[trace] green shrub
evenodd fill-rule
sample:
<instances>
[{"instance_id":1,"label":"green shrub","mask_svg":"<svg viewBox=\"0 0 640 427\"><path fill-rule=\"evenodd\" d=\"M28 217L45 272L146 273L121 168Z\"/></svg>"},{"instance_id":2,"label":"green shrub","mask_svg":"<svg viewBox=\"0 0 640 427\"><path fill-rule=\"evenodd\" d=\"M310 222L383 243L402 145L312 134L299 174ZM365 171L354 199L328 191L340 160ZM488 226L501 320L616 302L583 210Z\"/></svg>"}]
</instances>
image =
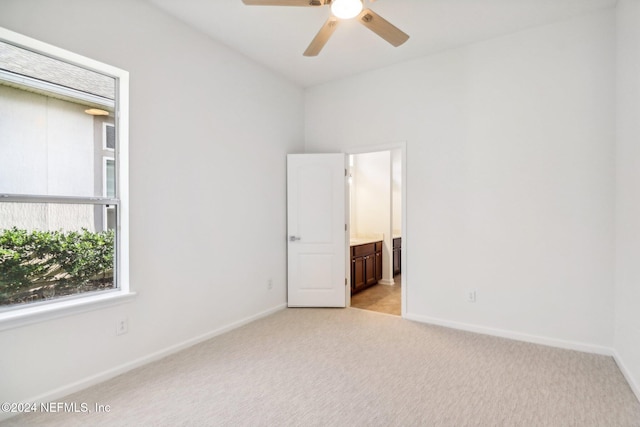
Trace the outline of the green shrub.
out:
<instances>
[{"instance_id":1,"label":"green shrub","mask_svg":"<svg viewBox=\"0 0 640 427\"><path fill-rule=\"evenodd\" d=\"M111 230L103 232L93 232L83 229L79 232L47 231L29 231L15 228L0 230L0 305L13 303L14 301L44 290L55 290L56 294L60 294L59 290L66 290L66 293L72 293L91 281L104 280L112 277L114 260L114 232Z\"/></svg>"}]
</instances>

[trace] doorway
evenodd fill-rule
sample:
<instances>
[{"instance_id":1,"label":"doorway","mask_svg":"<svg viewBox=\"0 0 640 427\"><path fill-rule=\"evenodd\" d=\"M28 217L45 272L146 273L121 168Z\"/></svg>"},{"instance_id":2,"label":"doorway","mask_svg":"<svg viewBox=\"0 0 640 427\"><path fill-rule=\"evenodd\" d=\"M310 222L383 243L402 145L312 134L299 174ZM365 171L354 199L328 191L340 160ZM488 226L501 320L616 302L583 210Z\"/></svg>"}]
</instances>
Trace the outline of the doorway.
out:
<instances>
[{"instance_id":1,"label":"doorway","mask_svg":"<svg viewBox=\"0 0 640 427\"><path fill-rule=\"evenodd\" d=\"M406 279L405 250L406 246L405 183L406 172L405 167L406 152L404 144L400 144L348 152L349 196L349 243L348 254L351 278L348 298L351 307L400 316L406 313Z\"/></svg>"}]
</instances>

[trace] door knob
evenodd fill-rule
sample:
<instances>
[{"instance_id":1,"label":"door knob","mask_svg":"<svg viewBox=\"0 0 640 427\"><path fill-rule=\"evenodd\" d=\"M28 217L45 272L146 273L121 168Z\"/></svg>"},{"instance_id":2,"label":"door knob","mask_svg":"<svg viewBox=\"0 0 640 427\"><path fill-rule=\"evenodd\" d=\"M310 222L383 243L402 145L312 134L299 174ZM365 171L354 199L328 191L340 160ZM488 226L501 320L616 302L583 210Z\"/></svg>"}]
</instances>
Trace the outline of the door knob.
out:
<instances>
[{"instance_id":1,"label":"door knob","mask_svg":"<svg viewBox=\"0 0 640 427\"><path fill-rule=\"evenodd\" d=\"M290 236L289 237L289 241L293 242L301 240L301 238L296 236L292 236L294 235Z\"/></svg>"}]
</instances>

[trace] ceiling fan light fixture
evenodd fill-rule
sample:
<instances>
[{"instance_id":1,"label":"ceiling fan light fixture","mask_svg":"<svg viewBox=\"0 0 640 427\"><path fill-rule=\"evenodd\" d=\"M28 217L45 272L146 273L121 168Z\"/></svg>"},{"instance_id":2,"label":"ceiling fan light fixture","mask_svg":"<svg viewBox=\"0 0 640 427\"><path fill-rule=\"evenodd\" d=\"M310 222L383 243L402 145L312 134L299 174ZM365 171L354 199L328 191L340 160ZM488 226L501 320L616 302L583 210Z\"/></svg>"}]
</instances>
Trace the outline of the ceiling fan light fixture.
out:
<instances>
[{"instance_id":1,"label":"ceiling fan light fixture","mask_svg":"<svg viewBox=\"0 0 640 427\"><path fill-rule=\"evenodd\" d=\"M333 14L337 17L341 19L349 19L353 18L359 14L363 10L363 5L361 0L333 0L331 3L331 10Z\"/></svg>"}]
</instances>

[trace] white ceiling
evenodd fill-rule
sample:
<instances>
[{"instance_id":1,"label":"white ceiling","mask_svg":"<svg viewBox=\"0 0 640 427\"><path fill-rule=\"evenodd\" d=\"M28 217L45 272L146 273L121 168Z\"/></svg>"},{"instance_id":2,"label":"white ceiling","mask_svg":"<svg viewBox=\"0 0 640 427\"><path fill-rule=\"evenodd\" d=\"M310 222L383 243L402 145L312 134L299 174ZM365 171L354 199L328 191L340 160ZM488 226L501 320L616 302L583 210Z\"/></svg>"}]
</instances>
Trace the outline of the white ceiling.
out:
<instances>
[{"instance_id":1,"label":"white ceiling","mask_svg":"<svg viewBox=\"0 0 640 427\"><path fill-rule=\"evenodd\" d=\"M410 35L410 39L402 46L395 48L356 21L342 21L318 57L304 57L302 53L330 14L330 7L318 7L245 6L240 0L148 0L191 26L301 85L306 87L426 55L472 42L486 39L615 5L616 0L378 0L372 3L366 0L364 4Z\"/></svg>"}]
</instances>

